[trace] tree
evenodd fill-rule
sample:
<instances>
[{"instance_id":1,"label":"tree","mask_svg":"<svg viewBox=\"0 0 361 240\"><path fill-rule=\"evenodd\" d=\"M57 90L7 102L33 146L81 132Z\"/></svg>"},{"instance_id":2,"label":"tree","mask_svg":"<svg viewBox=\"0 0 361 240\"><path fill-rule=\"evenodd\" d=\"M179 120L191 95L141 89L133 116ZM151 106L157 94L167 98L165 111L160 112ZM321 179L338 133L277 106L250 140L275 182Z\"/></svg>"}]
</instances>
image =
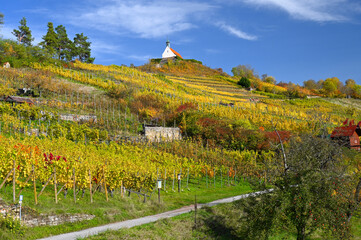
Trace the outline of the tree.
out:
<instances>
[{"instance_id":1,"label":"tree","mask_svg":"<svg viewBox=\"0 0 361 240\"><path fill-rule=\"evenodd\" d=\"M349 201L346 199L350 192L345 183L350 181L349 176L346 172L344 157L342 148L338 146L326 139L317 138L312 136L303 135L292 139L284 151L280 151L276 158L270 163L268 163L267 174L269 182L274 186L274 191L266 190L266 194L251 197L243 202L243 205L245 213L241 220L243 224L242 232L247 234L247 239L255 239L257 238L266 239L282 225L282 231L297 232L297 240L304 240L317 230L319 234L330 236L341 239L346 239L350 237L350 228L347 219L349 209ZM265 183L257 186L262 186L265 190Z\"/></svg>"},{"instance_id":2,"label":"tree","mask_svg":"<svg viewBox=\"0 0 361 240\"><path fill-rule=\"evenodd\" d=\"M45 36L43 36L43 42L39 43L54 57L56 55L58 47L58 40L57 35L54 30L53 23L51 22L49 22L47 26L49 27Z\"/></svg>"},{"instance_id":3,"label":"tree","mask_svg":"<svg viewBox=\"0 0 361 240\"><path fill-rule=\"evenodd\" d=\"M62 60L66 59L67 61L71 61L73 57L72 54L73 49L74 49L72 41L69 39L65 28L63 25L60 25L56 27L57 39L58 43L57 50L58 58Z\"/></svg>"},{"instance_id":4,"label":"tree","mask_svg":"<svg viewBox=\"0 0 361 240\"><path fill-rule=\"evenodd\" d=\"M251 66L247 65L239 65L231 69L234 76L243 77L250 79L259 78L254 75L256 75L254 70Z\"/></svg>"},{"instance_id":5,"label":"tree","mask_svg":"<svg viewBox=\"0 0 361 240\"><path fill-rule=\"evenodd\" d=\"M0 25L3 25L4 23L3 18L4 20L4 16L3 13L0 12Z\"/></svg>"},{"instance_id":6,"label":"tree","mask_svg":"<svg viewBox=\"0 0 361 240\"><path fill-rule=\"evenodd\" d=\"M94 59L95 58L90 57L91 55L91 50L90 48L91 42L87 41L88 39L88 37L83 35L83 33L79 34L76 34L75 38L74 39L74 47L75 47L73 52L76 57L82 62L93 63Z\"/></svg>"},{"instance_id":7,"label":"tree","mask_svg":"<svg viewBox=\"0 0 361 240\"><path fill-rule=\"evenodd\" d=\"M339 79L337 78L327 78L323 83L323 89L327 95L331 95L335 94L335 93L338 89L339 83Z\"/></svg>"},{"instance_id":8,"label":"tree","mask_svg":"<svg viewBox=\"0 0 361 240\"><path fill-rule=\"evenodd\" d=\"M276 79L272 76L269 76L265 77L263 81L268 83L275 84L276 83Z\"/></svg>"},{"instance_id":9,"label":"tree","mask_svg":"<svg viewBox=\"0 0 361 240\"><path fill-rule=\"evenodd\" d=\"M245 88L249 88L251 85L251 83L249 79L245 77L243 77L236 83L239 85Z\"/></svg>"},{"instance_id":10,"label":"tree","mask_svg":"<svg viewBox=\"0 0 361 240\"><path fill-rule=\"evenodd\" d=\"M316 90L318 89L318 85L315 80L311 79L308 80L303 82L303 86L308 89L311 90Z\"/></svg>"},{"instance_id":11,"label":"tree","mask_svg":"<svg viewBox=\"0 0 361 240\"><path fill-rule=\"evenodd\" d=\"M12 33L17 39L19 44L21 43L26 46L31 46L34 39L32 36L30 28L27 26L27 22L25 17L23 17L20 21L20 27L19 25L18 30L16 29L14 29Z\"/></svg>"}]
</instances>

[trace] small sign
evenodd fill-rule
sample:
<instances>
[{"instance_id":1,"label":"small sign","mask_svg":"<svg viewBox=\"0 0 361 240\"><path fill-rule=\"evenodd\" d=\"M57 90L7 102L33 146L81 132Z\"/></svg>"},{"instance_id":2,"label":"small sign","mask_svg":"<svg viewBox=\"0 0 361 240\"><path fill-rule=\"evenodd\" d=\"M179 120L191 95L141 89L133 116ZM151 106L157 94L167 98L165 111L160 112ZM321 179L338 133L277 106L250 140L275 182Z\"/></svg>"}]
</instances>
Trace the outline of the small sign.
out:
<instances>
[{"instance_id":1,"label":"small sign","mask_svg":"<svg viewBox=\"0 0 361 240\"><path fill-rule=\"evenodd\" d=\"M159 189L162 188L162 180L158 180L158 187Z\"/></svg>"},{"instance_id":2,"label":"small sign","mask_svg":"<svg viewBox=\"0 0 361 240\"><path fill-rule=\"evenodd\" d=\"M181 180L181 174L178 174L178 180Z\"/></svg>"},{"instance_id":3,"label":"small sign","mask_svg":"<svg viewBox=\"0 0 361 240\"><path fill-rule=\"evenodd\" d=\"M23 195L20 195L19 197L19 201L22 202L23 200Z\"/></svg>"}]
</instances>

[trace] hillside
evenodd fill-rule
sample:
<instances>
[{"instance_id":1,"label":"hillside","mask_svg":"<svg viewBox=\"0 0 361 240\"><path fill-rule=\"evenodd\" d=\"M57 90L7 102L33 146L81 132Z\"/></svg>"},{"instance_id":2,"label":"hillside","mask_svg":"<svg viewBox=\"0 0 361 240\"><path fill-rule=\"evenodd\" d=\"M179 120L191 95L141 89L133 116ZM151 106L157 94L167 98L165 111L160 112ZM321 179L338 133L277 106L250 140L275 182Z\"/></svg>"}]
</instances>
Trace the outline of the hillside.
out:
<instances>
[{"instance_id":1,"label":"hillside","mask_svg":"<svg viewBox=\"0 0 361 240\"><path fill-rule=\"evenodd\" d=\"M32 63L28 68L0 68L0 88L2 95L19 95L18 88L30 88L33 92L28 96L35 104L31 106L24 104L11 105L5 102L0 102L0 151L0 180L6 182L7 192L0 195L7 204L15 202L12 196L12 178L6 178L11 169L16 169L16 186L24 187L23 194L29 199L25 205L27 211L33 210L36 214L85 213L95 215L94 220L79 223L74 227L39 227L25 231L26 238L33 239L53 233L58 233L154 213L192 203L195 192L202 199L230 196L249 191L248 180L271 181L271 177L267 173L268 165L277 155L277 139L268 134L277 128L284 139L306 133L313 135L329 134L346 119L361 119L361 113L357 101L340 99L274 99L241 88L236 84L237 79L208 68L197 68L198 63L186 62L193 65L194 71L182 71L177 67L150 73L129 67L112 65L108 66L89 64L76 61L72 63ZM140 136L143 123L160 126L179 127L183 136L183 141L168 141L144 142ZM162 191L165 197L164 203L158 204L154 193L157 180L162 179L167 182L167 188L177 189L175 178L179 173L182 177L183 188L190 192ZM36 197L48 180L49 184L36 205L34 201L34 187L28 181L33 175ZM88 116L90 120L80 121L65 120L63 116ZM145 206L136 194L143 194L150 202ZM124 198L123 187L133 193L130 198ZM12 236L11 230L4 228L7 236ZM57 184L52 178L55 170ZM53 187L58 193L54 199ZM76 196L67 198L67 194ZM130 201L132 207L126 207ZM60 191L65 195L60 198Z\"/></svg>"}]
</instances>

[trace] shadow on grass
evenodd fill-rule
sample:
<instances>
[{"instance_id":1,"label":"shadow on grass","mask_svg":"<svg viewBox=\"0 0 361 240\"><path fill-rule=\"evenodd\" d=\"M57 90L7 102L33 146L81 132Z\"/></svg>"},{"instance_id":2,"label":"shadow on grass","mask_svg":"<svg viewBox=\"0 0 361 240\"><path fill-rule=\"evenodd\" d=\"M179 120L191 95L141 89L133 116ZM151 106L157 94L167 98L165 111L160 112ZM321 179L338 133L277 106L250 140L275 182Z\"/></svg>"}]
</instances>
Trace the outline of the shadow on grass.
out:
<instances>
[{"instance_id":1,"label":"shadow on grass","mask_svg":"<svg viewBox=\"0 0 361 240\"><path fill-rule=\"evenodd\" d=\"M227 223L227 216L216 214L212 208L210 208L206 207L205 209L207 213L206 216L202 217L202 230L200 231L204 231L207 235L213 239L244 239L243 237L238 235L237 232L236 228L233 227L228 224Z\"/></svg>"}]
</instances>

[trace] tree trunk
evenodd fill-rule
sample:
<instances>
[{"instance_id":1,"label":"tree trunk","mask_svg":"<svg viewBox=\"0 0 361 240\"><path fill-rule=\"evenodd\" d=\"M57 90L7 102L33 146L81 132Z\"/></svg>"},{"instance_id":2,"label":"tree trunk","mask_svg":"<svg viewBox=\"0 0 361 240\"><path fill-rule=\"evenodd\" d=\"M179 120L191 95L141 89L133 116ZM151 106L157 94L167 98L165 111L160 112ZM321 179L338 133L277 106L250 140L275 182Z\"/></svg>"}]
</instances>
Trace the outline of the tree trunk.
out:
<instances>
[{"instance_id":1,"label":"tree trunk","mask_svg":"<svg viewBox=\"0 0 361 240\"><path fill-rule=\"evenodd\" d=\"M305 240L306 238L305 230L305 226L303 224L302 226L298 226L297 231L297 240Z\"/></svg>"}]
</instances>

